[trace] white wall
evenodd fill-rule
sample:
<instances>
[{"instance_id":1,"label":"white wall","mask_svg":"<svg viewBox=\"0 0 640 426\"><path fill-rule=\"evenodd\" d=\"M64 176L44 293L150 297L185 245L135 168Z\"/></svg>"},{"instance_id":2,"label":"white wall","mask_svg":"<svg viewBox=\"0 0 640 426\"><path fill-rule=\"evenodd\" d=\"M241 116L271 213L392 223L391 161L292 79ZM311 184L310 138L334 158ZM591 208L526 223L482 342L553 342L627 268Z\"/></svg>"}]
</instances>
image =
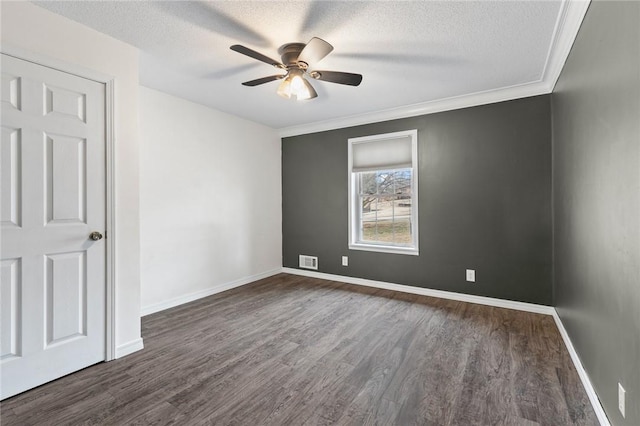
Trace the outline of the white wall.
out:
<instances>
[{"instance_id":1,"label":"white wall","mask_svg":"<svg viewBox=\"0 0 640 426\"><path fill-rule=\"evenodd\" d=\"M142 313L146 314L179 304L275 273L281 268L281 148L279 135L271 128L144 87L140 87L141 242Z\"/></svg>"},{"instance_id":2,"label":"white wall","mask_svg":"<svg viewBox=\"0 0 640 426\"><path fill-rule=\"evenodd\" d=\"M138 122L138 50L131 46L27 2L3 2L1 4L1 51L6 52L20 52L24 55L37 55L45 65L54 66L64 70L68 64L115 77L116 114L115 118L116 132L115 152L116 174L116 269L116 357L143 347L140 335L139 226Z\"/></svg>"}]
</instances>

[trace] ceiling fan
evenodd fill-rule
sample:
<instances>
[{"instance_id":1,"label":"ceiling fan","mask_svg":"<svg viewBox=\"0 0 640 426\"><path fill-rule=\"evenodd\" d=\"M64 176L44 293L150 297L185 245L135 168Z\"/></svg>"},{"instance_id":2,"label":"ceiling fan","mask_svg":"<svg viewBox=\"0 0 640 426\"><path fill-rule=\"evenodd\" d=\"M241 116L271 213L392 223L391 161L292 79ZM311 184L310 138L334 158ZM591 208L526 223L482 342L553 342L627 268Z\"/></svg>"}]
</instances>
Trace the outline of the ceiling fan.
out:
<instances>
[{"instance_id":1,"label":"ceiling fan","mask_svg":"<svg viewBox=\"0 0 640 426\"><path fill-rule=\"evenodd\" d=\"M277 80L283 80L276 91L279 96L289 99L303 100L317 98L317 93L311 84L305 78L305 74L314 79L334 83L354 86L358 86L362 80L362 75L344 72L317 70L310 70L310 66L315 64L325 57L333 50L333 46L322 39L314 37L307 44L301 43L289 43L282 46L278 49L278 53L281 57L281 62L272 59L260 53L241 45L232 45L230 49L273 66L287 72L283 74L273 75L241 83L251 87Z\"/></svg>"}]
</instances>

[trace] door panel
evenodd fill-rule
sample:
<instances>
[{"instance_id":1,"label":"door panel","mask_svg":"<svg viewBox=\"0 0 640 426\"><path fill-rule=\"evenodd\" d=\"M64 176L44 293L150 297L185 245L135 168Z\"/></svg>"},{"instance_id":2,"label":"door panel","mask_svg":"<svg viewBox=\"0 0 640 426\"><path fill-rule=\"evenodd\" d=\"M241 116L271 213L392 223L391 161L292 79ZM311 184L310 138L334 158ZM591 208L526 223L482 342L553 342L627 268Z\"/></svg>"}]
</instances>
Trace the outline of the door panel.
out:
<instances>
[{"instance_id":1,"label":"door panel","mask_svg":"<svg viewBox=\"0 0 640 426\"><path fill-rule=\"evenodd\" d=\"M2 126L1 131L0 156L1 180L3 183L0 201L0 225L4 227L20 227L21 223L21 178L22 174L21 165L21 153L22 149L21 140L21 133L19 129Z\"/></svg>"},{"instance_id":2,"label":"door panel","mask_svg":"<svg viewBox=\"0 0 640 426\"><path fill-rule=\"evenodd\" d=\"M52 115L67 116L73 119L77 119L84 123L85 122L86 104L86 94L53 86L44 85L45 97L44 111L45 115Z\"/></svg>"},{"instance_id":3,"label":"door panel","mask_svg":"<svg viewBox=\"0 0 640 426\"><path fill-rule=\"evenodd\" d=\"M86 313L87 309L86 302L86 261L85 252L80 252L56 254L46 256L45 276L46 282L45 291L46 309L46 347L54 345L69 339L81 336L86 336Z\"/></svg>"},{"instance_id":4,"label":"door panel","mask_svg":"<svg viewBox=\"0 0 640 426\"><path fill-rule=\"evenodd\" d=\"M20 356L21 352L21 346L20 342L21 332L20 322L21 314L21 293L22 283L20 277L21 270L20 259L8 259L0 261L0 320L3 324L2 333L0 336L0 361Z\"/></svg>"},{"instance_id":5,"label":"door panel","mask_svg":"<svg viewBox=\"0 0 640 426\"><path fill-rule=\"evenodd\" d=\"M66 223L86 223L86 172L85 168L86 156L86 139L50 134L45 134L45 178L49 185L45 188L46 200L47 225Z\"/></svg>"},{"instance_id":6,"label":"door panel","mask_svg":"<svg viewBox=\"0 0 640 426\"><path fill-rule=\"evenodd\" d=\"M105 359L106 324L105 317L106 287L105 274L106 256L104 240L92 241L88 235L94 231L105 232L105 88L102 84L2 54L2 129L0 145L1 231L0 344L1 398L5 398Z\"/></svg>"},{"instance_id":7,"label":"door panel","mask_svg":"<svg viewBox=\"0 0 640 426\"><path fill-rule=\"evenodd\" d=\"M20 104L21 82L20 78L12 74L3 72L2 75L2 84L1 88L2 102L2 108L10 108L20 110Z\"/></svg>"}]
</instances>

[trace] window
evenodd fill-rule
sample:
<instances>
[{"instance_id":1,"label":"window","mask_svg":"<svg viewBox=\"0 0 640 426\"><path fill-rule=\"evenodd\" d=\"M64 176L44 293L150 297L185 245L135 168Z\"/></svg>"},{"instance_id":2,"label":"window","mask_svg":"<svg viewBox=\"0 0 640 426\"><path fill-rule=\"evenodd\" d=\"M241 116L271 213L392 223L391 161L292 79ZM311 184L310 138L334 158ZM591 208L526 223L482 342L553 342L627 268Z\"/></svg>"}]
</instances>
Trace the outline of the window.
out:
<instances>
[{"instance_id":1,"label":"window","mask_svg":"<svg viewBox=\"0 0 640 426\"><path fill-rule=\"evenodd\" d=\"M353 249L418 255L418 243L417 142L417 130L400 132L349 139L349 248Z\"/></svg>"}]
</instances>

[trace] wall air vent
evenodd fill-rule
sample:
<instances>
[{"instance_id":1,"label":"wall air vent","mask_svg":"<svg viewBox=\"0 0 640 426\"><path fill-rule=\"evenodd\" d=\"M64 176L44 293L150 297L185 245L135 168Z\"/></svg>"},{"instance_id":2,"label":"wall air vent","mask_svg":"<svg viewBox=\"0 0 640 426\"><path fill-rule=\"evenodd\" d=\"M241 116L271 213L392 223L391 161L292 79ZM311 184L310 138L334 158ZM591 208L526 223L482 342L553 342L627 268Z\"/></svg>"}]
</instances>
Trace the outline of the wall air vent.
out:
<instances>
[{"instance_id":1,"label":"wall air vent","mask_svg":"<svg viewBox=\"0 0 640 426\"><path fill-rule=\"evenodd\" d=\"M299 255L299 267L301 268L317 270L318 268L318 258L313 256L303 255Z\"/></svg>"}]
</instances>

